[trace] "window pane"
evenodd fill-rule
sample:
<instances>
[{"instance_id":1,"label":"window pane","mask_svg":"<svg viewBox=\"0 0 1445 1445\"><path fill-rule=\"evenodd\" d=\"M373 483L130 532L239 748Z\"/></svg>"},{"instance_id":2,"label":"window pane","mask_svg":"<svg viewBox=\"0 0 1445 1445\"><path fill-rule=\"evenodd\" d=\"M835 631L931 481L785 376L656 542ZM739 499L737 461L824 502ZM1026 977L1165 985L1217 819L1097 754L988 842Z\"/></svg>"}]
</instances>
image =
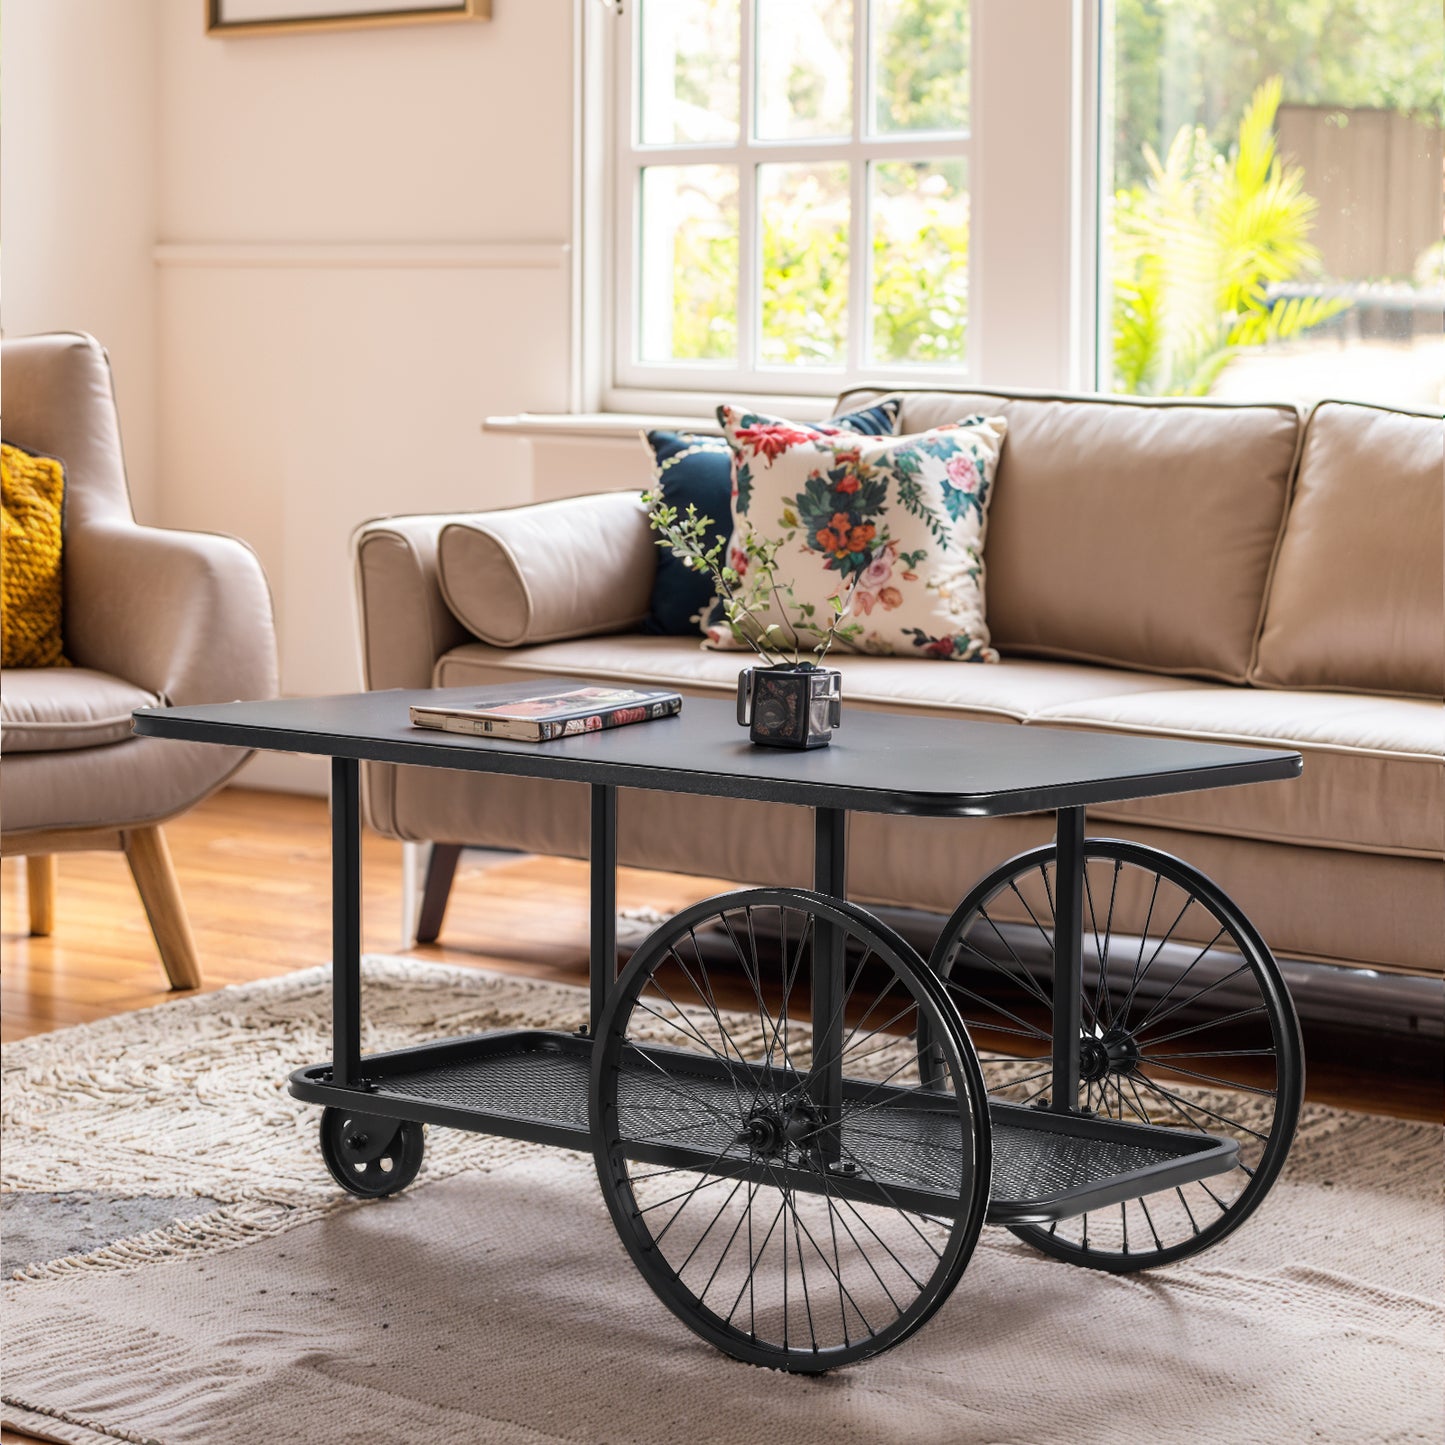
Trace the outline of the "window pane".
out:
<instances>
[{"instance_id":1,"label":"window pane","mask_svg":"<svg viewBox=\"0 0 1445 1445\"><path fill-rule=\"evenodd\" d=\"M769 140L846 135L851 132L853 75L853 9L848 0L758 0L756 16L757 96L756 132L759 138Z\"/></svg>"},{"instance_id":2,"label":"window pane","mask_svg":"<svg viewBox=\"0 0 1445 1445\"><path fill-rule=\"evenodd\" d=\"M740 30L738 0L644 0L639 16L640 36L639 79L641 140L645 144L732 142L738 138Z\"/></svg>"},{"instance_id":3,"label":"window pane","mask_svg":"<svg viewBox=\"0 0 1445 1445\"><path fill-rule=\"evenodd\" d=\"M1445 260L1441 240L1442 121L1445 117L1445 23L1436 0L1117 0L1110 44L1114 76L1109 90L1102 267L1106 383L1123 392L1312 400L1341 395L1402 405L1439 405L1445 385Z\"/></svg>"},{"instance_id":4,"label":"window pane","mask_svg":"<svg viewBox=\"0 0 1445 1445\"><path fill-rule=\"evenodd\" d=\"M649 166L642 170L640 267L640 354L643 361L720 360L735 358L737 341L738 205L736 168L699 164L695 166Z\"/></svg>"},{"instance_id":5,"label":"window pane","mask_svg":"<svg viewBox=\"0 0 1445 1445\"><path fill-rule=\"evenodd\" d=\"M876 362L917 363L960 363L965 354L969 228L969 208L965 161L957 160L877 163L871 169L871 191L873 279L871 359Z\"/></svg>"},{"instance_id":6,"label":"window pane","mask_svg":"<svg viewBox=\"0 0 1445 1445\"><path fill-rule=\"evenodd\" d=\"M872 28L874 124L877 133L962 130L968 126L968 85L970 42L970 0L872 0Z\"/></svg>"},{"instance_id":7,"label":"window pane","mask_svg":"<svg viewBox=\"0 0 1445 1445\"><path fill-rule=\"evenodd\" d=\"M758 205L762 223L761 360L766 364L840 366L846 357L849 278L848 238L850 195L848 165L760 165L757 174Z\"/></svg>"}]
</instances>

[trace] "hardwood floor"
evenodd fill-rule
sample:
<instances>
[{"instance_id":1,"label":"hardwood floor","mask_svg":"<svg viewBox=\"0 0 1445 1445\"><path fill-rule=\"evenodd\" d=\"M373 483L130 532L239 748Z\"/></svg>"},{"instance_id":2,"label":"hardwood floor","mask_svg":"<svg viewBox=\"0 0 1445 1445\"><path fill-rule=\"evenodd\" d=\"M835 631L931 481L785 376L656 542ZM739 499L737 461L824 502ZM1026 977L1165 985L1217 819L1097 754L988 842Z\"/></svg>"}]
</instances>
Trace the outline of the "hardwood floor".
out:
<instances>
[{"instance_id":1,"label":"hardwood floor","mask_svg":"<svg viewBox=\"0 0 1445 1445\"><path fill-rule=\"evenodd\" d=\"M330 958L329 826L323 800L230 788L165 828L198 946L206 990L324 963ZM5 1041L187 996L170 992L130 873L121 854L81 853L59 857L53 935L29 938L23 863L5 859L0 900L0 1037ZM462 857L440 944L402 949L400 934L402 856L400 844L367 833L363 849L363 948L372 951L500 969L586 984L587 865L562 860L526 858L489 867ZM722 882L624 869L619 878L619 906L672 910L725 888Z\"/></svg>"},{"instance_id":2,"label":"hardwood floor","mask_svg":"<svg viewBox=\"0 0 1445 1445\"><path fill-rule=\"evenodd\" d=\"M206 990L324 963L329 959L329 830L325 803L318 799L231 789L216 796L166 829L198 947ZM28 937L26 882L20 861L5 860L0 905L0 1036L6 1041L188 996L170 992L125 858L118 853L64 854L58 861L54 932L47 938ZM583 985L587 977L587 868L583 863L534 857L489 864L462 857L440 944L403 949L399 935L402 876L401 845L367 834L363 851L363 945L365 950L501 969ZM1307 1037L1310 1099L1418 1120L1440 1118L1439 1051L1371 1046L1366 1038ZM624 868L617 879L620 907L671 911L726 888L722 882ZM3 1443L28 1439L5 1431Z\"/></svg>"}]
</instances>

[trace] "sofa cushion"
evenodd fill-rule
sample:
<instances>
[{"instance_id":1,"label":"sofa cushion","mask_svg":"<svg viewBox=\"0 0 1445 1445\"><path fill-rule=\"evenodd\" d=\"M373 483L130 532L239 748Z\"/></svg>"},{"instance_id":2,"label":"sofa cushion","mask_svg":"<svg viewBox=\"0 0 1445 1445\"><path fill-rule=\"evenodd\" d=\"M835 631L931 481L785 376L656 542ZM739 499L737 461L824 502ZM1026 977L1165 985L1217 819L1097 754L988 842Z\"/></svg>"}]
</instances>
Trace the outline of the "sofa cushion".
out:
<instances>
[{"instance_id":1,"label":"sofa cushion","mask_svg":"<svg viewBox=\"0 0 1445 1445\"><path fill-rule=\"evenodd\" d=\"M137 708L161 705L160 697L115 677L87 668L7 668L0 672L0 728L4 728L0 747L6 753L61 751L120 743L132 737L131 714Z\"/></svg>"},{"instance_id":2,"label":"sofa cushion","mask_svg":"<svg viewBox=\"0 0 1445 1445\"><path fill-rule=\"evenodd\" d=\"M982 551L987 512L1006 428L1000 418L977 416L906 436L855 436L839 431L824 434L746 409L723 405L717 415L734 454L735 521L725 557L741 578L733 593L746 615L709 618L708 646L736 649L765 636L770 650L787 655L795 645L806 655L826 640L835 624L838 650L949 661L996 662L984 613ZM767 569L753 547L767 548L776 561Z\"/></svg>"},{"instance_id":3,"label":"sofa cushion","mask_svg":"<svg viewBox=\"0 0 1445 1445\"><path fill-rule=\"evenodd\" d=\"M437 561L441 592L453 615L476 636L497 646L520 646L637 627L646 615L655 568L656 548L637 492L614 492L479 514L447 523L439 533Z\"/></svg>"},{"instance_id":4,"label":"sofa cushion","mask_svg":"<svg viewBox=\"0 0 1445 1445\"><path fill-rule=\"evenodd\" d=\"M1018 722L1042 708L1138 690L1154 692L1170 686L1193 690L1196 684L1070 663L1022 659L990 667L944 667L922 660L848 655L833 658L843 675L844 719L841 737L846 737L848 707L862 706ZM738 672L749 660L736 654L707 652L685 639L619 635L509 651L474 643L455 648L438 659L431 682L437 687L480 686L536 676L562 675L609 681L620 680L674 687L690 695L727 696L735 694Z\"/></svg>"},{"instance_id":5,"label":"sofa cushion","mask_svg":"<svg viewBox=\"0 0 1445 1445\"><path fill-rule=\"evenodd\" d=\"M1445 719L1438 704L1419 700L1218 688L1133 693L1043 708L1028 720L1033 725L1081 727L1236 744L1282 745L1298 749L1305 758L1302 778L1102 806L1090 815L1285 843L1431 858L1445 857Z\"/></svg>"},{"instance_id":6,"label":"sofa cushion","mask_svg":"<svg viewBox=\"0 0 1445 1445\"><path fill-rule=\"evenodd\" d=\"M654 466L653 493L683 514L693 506L699 516L713 521L709 543L725 541L733 526L732 495L732 452L723 437L654 429L643 434ZM709 575L691 570L668 548L660 548L648 614L640 630L653 635L700 636L703 630L700 618L713 600L713 585ZM897 398L889 398L875 405L816 424L804 423L805 429L818 430L834 427L866 435L894 435L900 403Z\"/></svg>"},{"instance_id":7,"label":"sofa cushion","mask_svg":"<svg viewBox=\"0 0 1445 1445\"><path fill-rule=\"evenodd\" d=\"M986 548L989 623L994 644L1001 652L1092 661L1151 671L1242 682L1248 674L1271 562L1281 529L1299 437L1299 413L1292 406L1245 406L1122 399L1027 396L972 392L905 392L900 429L911 433L974 410L1000 414L1008 421L1008 439L1000 462ZM862 404L873 392L853 391L840 398L840 406Z\"/></svg>"},{"instance_id":8,"label":"sofa cushion","mask_svg":"<svg viewBox=\"0 0 1445 1445\"><path fill-rule=\"evenodd\" d=\"M1445 421L1359 405L1323 402L1308 420L1298 477L1270 589L1253 680L1264 685L1441 697L1445 676Z\"/></svg>"}]
</instances>

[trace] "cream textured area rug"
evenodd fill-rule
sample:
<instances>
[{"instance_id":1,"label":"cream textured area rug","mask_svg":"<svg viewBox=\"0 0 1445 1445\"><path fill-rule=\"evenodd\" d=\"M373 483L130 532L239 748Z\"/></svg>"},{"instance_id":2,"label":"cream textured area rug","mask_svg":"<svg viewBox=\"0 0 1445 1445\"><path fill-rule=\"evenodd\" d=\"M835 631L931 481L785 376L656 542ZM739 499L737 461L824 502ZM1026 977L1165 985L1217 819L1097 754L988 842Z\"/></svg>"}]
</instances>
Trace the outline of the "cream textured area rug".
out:
<instances>
[{"instance_id":1,"label":"cream textured area rug","mask_svg":"<svg viewBox=\"0 0 1445 1445\"><path fill-rule=\"evenodd\" d=\"M919 1336L882 1358L817 1380L783 1376L732 1362L692 1336L650 1295L613 1233L587 1157L433 1129L420 1179L402 1196L369 1204L349 1200L328 1179L316 1149L316 1113L285 1094L287 1072L328 1055L328 971L318 969L16 1043L4 1051L5 1423L57 1442L158 1441L166 1445L520 1442L761 1442L1028 1442L1434 1442L1445 1438L1440 1130L1317 1108L1307 1110L1288 1170L1253 1222L1213 1251L1150 1276L1110 1277L1044 1259L1000 1230L987 1230L957 1292ZM367 1049L520 1023L575 1027L586 1014L581 991L471 970L376 958L366 964Z\"/></svg>"}]
</instances>

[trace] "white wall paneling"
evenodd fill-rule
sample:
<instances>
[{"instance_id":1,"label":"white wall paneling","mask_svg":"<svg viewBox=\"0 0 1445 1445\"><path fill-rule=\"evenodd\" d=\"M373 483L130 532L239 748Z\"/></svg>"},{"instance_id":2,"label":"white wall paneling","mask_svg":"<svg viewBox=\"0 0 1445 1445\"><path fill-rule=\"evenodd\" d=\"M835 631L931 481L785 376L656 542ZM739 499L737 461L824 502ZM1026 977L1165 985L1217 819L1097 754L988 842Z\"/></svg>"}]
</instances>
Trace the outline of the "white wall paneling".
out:
<instances>
[{"instance_id":1,"label":"white wall paneling","mask_svg":"<svg viewBox=\"0 0 1445 1445\"><path fill-rule=\"evenodd\" d=\"M1075 230L1087 210L1081 188L1088 184L1078 140L1088 103L1080 57L1090 40L1086 0L975 0L973 52L972 277L977 283L970 295L970 347L977 357L977 380L992 387L1064 388L1093 382L1079 375L1081 301L1074 288L1088 280L1076 263Z\"/></svg>"},{"instance_id":2,"label":"white wall paneling","mask_svg":"<svg viewBox=\"0 0 1445 1445\"><path fill-rule=\"evenodd\" d=\"M142 521L156 523L156 474L155 301L151 257L157 200L157 0L4 0L3 85L0 89L0 189L3 193L0 250L4 265L4 331L11 337L55 329L93 332L110 351L134 505ZM190 21L199 30L199 13L187 3Z\"/></svg>"},{"instance_id":3,"label":"white wall paneling","mask_svg":"<svg viewBox=\"0 0 1445 1445\"><path fill-rule=\"evenodd\" d=\"M376 515L511 505L531 498L524 443L479 430L483 410L564 409L567 403L568 274L560 245L553 264L434 266L427 264L213 264L167 264L160 268L160 389L166 400L159 433L165 469L160 508L170 525L234 532L255 545L271 579L279 617L283 688L292 693L343 691L359 687L348 541L357 524Z\"/></svg>"}]
</instances>

